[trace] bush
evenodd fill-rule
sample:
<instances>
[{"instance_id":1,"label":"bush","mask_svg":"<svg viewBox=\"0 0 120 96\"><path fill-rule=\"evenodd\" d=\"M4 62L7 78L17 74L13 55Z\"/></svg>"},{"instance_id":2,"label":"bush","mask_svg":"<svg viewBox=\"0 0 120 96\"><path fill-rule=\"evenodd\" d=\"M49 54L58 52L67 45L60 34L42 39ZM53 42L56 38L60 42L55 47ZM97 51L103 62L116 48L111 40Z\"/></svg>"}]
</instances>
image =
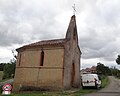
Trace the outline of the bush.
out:
<instances>
[{"instance_id":1,"label":"bush","mask_svg":"<svg viewBox=\"0 0 120 96\"><path fill-rule=\"evenodd\" d=\"M109 80L107 76L103 75L100 76L102 84L101 87L103 88L109 84Z\"/></svg>"},{"instance_id":2,"label":"bush","mask_svg":"<svg viewBox=\"0 0 120 96\"><path fill-rule=\"evenodd\" d=\"M2 91L2 87L0 85L0 95Z\"/></svg>"},{"instance_id":3,"label":"bush","mask_svg":"<svg viewBox=\"0 0 120 96\"><path fill-rule=\"evenodd\" d=\"M8 63L4 65L4 69L3 70L4 74L3 79L10 78L12 77L15 72L15 66L16 66L15 62L10 62L12 63Z\"/></svg>"}]
</instances>

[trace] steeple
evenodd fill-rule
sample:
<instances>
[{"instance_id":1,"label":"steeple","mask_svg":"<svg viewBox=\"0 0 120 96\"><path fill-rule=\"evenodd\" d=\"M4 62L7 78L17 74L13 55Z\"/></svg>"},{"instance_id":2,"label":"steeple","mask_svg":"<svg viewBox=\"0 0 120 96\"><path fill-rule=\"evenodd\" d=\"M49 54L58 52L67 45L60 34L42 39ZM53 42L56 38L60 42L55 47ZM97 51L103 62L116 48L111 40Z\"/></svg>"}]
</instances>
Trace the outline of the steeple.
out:
<instances>
[{"instance_id":1,"label":"steeple","mask_svg":"<svg viewBox=\"0 0 120 96\"><path fill-rule=\"evenodd\" d=\"M74 14L71 18L67 31L66 35L66 39L69 39L78 41L77 29L76 22L76 16Z\"/></svg>"}]
</instances>

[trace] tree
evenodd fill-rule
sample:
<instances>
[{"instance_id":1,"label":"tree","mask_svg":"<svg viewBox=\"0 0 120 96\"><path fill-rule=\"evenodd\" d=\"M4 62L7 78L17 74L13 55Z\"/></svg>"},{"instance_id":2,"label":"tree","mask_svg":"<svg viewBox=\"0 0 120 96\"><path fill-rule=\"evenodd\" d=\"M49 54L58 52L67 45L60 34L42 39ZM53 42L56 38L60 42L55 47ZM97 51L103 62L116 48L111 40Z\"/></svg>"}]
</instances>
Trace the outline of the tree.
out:
<instances>
[{"instance_id":1,"label":"tree","mask_svg":"<svg viewBox=\"0 0 120 96\"><path fill-rule=\"evenodd\" d=\"M0 71L4 71L3 70L5 63L0 63Z\"/></svg>"},{"instance_id":2,"label":"tree","mask_svg":"<svg viewBox=\"0 0 120 96\"><path fill-rule=\"evenodd\" d=\"M119 54L117 60L116 58L116 62L119 66L120 64L120 56Z\"/></svg>"},{"instance_id":3,"label":"tree","mask_svg":"<svg viewBox=\"0 0 120 96\"><path fill-rule=\"evenodd\" d=\"M98 64L97 62L97 66L96 69L98 74L104 74L104 64L103 64L99 62Z\"/></svg>"},{"instance_id":4,"label":"tree","mask_svg":"<svg viewBox=\"0 0 120 96\"><path fill-rule=\"evenodd\" d=\"M111 68L111 71L112 75L120 78L120 70L114 67L115 68Z\"/></svg>"},{"instance_id":5,"label":"tree","mask_svg":"<svg viewBox=\"0 0 120 96\"><path fill-rule=\"evenodd\" d=\"M108 68L110 67L108 67L103 64L99 62L98 64L97 62L97 66L96 69L98 74L105 75L111 75L111 70Z\"/></svg>"},{"instance_id":6,"label":"tree","mask_svg":"<svg viewBox=\"0 0 120 96\"><path fill-rule=\"evenodd\" d=\"M105 71L105 75L111 75L111 71L109 67L107 66L105 66L104 69Z\"/></svg>"},{"instance_id":7,"label":"tree","mask_svg":"<svg viewBox=\"0 0 120 96\"><path fill-rule=\"evenodd\" d=\"M3 79L14 77L16 64L16 60L17 56L15 54L13 50L12 51L14 58L10 60L10 63L0 63L0 71L3 71L4 75L3 74Z\"/></svg>"},{"instance_id":8,"label":"tree","mask_svg":"<svg viewBox=\"0 0 120 96\"><path fill-rule=\"evenodd\" d=\"M11 75L14 75L15 71L15 69L16 61L12 61L12 59L10 63L6 63L4 66L3 73L4 71L4 74L3 79L8 78L14 77Z\"/></svg>"}]
</instances>

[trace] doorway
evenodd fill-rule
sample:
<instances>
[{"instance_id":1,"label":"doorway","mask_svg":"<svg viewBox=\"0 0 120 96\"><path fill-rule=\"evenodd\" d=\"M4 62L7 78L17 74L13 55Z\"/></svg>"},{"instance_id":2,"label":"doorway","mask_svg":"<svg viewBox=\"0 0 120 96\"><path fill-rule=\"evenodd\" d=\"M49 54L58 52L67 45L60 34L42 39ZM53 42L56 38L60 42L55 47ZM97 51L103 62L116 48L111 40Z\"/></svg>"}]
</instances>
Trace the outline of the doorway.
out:
<instances>
[{"instance_id":1,"label":"doorway","mask_svg":"<svg viewBox=\"0 0 120 96\"><path fill-rule=\"evenodd\" d=\"M73 62L71 72L71 86L74 87L75 74L75 64Z\"/></svg>"}]
</instances>

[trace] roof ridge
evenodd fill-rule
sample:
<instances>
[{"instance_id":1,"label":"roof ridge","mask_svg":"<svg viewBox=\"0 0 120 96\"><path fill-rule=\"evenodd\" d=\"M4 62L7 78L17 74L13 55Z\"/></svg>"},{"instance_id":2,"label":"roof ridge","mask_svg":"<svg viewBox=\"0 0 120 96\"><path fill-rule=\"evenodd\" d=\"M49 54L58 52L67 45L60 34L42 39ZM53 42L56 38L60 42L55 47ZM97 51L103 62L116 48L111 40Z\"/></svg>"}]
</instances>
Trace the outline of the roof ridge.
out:
<instances>
[{"instance_id":1,"label":"roof ridge","mask_svg":"<svg viewBox=\"0 0 120 96\"><path fill-rule=\"evenodd\" d=\"M38 41L27 45L32 45L32 44L45 42L50 42L62 40L65 40L65 38L63 39L56 39L44 40ZM26 44L25 46L27 46Z\"/></svg>"},{"instance_id":2,"label":"roof ridge","mask_svg":"<svg viewBox=\"0 0 120 96\"><path fill-rule=\"evenodd\" d=\"M32 47L35 47L40 46L38 47L42 46L40 47L47 46L53 46L51 45L58 46L64 46L65 44L69 39L64 38L62 39L56 39L48 40L44 40L33 43L23 46L15 50L19 51L17 50L26 48L30 47L28 48Z\"/></svg>"}]
</instances>

